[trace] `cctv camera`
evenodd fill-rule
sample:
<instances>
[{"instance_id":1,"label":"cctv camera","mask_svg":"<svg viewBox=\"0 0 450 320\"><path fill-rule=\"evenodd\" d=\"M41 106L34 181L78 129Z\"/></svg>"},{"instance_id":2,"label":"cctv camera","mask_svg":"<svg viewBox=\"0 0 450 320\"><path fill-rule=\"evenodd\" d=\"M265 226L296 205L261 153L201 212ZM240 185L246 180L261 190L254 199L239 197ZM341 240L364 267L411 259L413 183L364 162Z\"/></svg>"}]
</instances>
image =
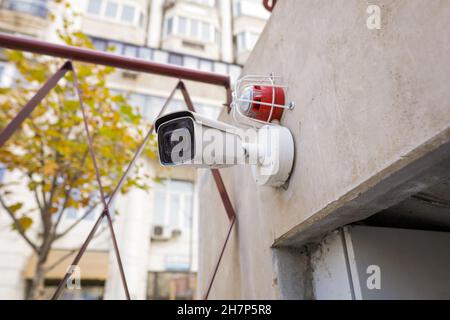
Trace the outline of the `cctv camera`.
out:
<instances>
[{"instance_id":1,"label":"cctv camera","mask_svg":"<svg viewBox=\"0 0 450 320\"><path fill-rule=\"evenodd\" d=\"M158 147L160 163L164 166L174 166L181 165L199 167L208 167L217 168L229 166L237 164L245 158L245 150L242 145L242 141L239 135L238 128L225 123L213 120L196 113L187 111L182 111L165 115L157 119L155 123L155 127L157 134Z\"/></svg>"},{"instance_id":2,"label":"cctv camera","mask_svg":"<svg viewBox=\"0 0 450 320\"><path fill-rule=\"evenodd\" d=\"M287 128L271 124L258 129L251 128L243 130L228 124L205 117L191 111L182 111L165 115L156 120L155 127L157 134L159 161L164 166L186 166L216 168L228 167L233 165L248 164L253 166L253 175L257 183L261 185L282 186L288 178L292 168L294 153L294 145L291 133Z\"/></svg>"}]
</instances>

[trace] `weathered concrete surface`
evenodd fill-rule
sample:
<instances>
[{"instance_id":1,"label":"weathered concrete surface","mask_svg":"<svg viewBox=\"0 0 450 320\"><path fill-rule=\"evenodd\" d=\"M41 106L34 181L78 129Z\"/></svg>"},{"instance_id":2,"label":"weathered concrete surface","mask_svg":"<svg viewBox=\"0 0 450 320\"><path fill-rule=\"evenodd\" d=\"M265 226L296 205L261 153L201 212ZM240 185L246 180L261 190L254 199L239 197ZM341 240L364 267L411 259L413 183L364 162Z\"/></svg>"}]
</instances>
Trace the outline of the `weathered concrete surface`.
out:
<instances>
[{"instance_id":1,"label":"weathered concrete surface","mask_svg":"<svg viewBox=\"0 0 450 320\"><path fill-rule=\"evenodd\" d=\"M212 293L214 298L279 298L280 292L272 262L271 245L297 245L319 236L340 225L365 218L381 208L421 190L440 177L431 169L438 165L444 171L450 151L450 1L394 0L376 1L381 8L381 30L369 30L366 26L368 1L350 0L331 1L325 0L279 1L265 30L244 70L244 74L268 74L272 72L283 77L283 81L289 85L288 99L296 102L296 110L286 113L281 122L293 132L296 146L296 162L287 190L255 186L249 167L236 167L222 171L238 215L239 222L231 245L221 268ZM205 277L205 270L212 270L211 256L215 256L219 249L217 241L221 241L226 230L225 215L210 176L208 172L203 178L203 201L200 221L201 247L200 278ZM240 284L229 280L230 271L240 273ZM222 116L223 121L232 121L226 114ZM416 175L422 175L420 181L415 180Z\"/></svg>"},{"instance_id":2,"label":"weathered concrete surface","mask_svg":"<svg viewBox=\"0 0 450 320\"><path fill-rule=\"evenodd\" d=\"M199 262L197 295L200 299L204 297L214 269L227 234L230 223L224 209L213 179L209 170L200 170L199 174L200 178L198 182L201 186L199 208ZM208 299L218 299L226 297L241 298L241 288L240 267L237 229L240 225L236 223L231 235L210 294ZM230 181L224 178L224 184L229 185ZM234 198L230 192L230 195L234 201Z\"/></svg>"}]
</instances>

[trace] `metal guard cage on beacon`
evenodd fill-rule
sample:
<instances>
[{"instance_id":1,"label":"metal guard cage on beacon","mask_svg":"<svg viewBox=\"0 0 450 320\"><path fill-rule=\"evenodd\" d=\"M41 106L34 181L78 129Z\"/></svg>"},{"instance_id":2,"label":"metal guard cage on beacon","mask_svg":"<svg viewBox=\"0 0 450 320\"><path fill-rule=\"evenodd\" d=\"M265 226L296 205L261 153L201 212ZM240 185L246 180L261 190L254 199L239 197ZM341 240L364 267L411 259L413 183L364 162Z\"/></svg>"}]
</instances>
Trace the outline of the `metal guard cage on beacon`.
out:
<instances>
[{"instance_id":1,"label":"metal guard cage on beacon","mask_svg":"<svg viewBox=\"0 0 450 320\"><path fill-rule=\"evenodd\" d=\"M243 77L236 82L234 90L232 94L232 116L235 122L244 125L251 127L261 127L264 125L280 121L282 115L285 109L292 110L296 105L292 102L285 104L285 91L288 87L285 85L277 85L275 81L281 77L271 74L267 76L255 75L248 75Z\"/></svg>"}]
</instances>

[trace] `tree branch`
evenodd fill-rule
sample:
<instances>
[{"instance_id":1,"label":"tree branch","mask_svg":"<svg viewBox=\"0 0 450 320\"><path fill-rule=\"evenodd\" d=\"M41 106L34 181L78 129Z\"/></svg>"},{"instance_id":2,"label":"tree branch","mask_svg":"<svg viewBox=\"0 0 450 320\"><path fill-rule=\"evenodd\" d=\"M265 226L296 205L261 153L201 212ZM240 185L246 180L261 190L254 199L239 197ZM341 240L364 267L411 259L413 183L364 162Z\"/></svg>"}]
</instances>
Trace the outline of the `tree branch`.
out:
<instances>
[{"instance_id":1,"label":"tree branch","mask_svg":"<svg viewBox=\"0 0 450 320\"><path fill-rule=\"evenodd\" d=\"M40 201L38 192L36 188L34 188L33 191L35 199L37 203L38 207L41 213L44 210Z\"/></svg>"},{"instance_id":2,"label":"tree branch","mask_svg":"<svg viewBox=\"0 0 450 320\"><path fill-rule=\"evenodd\" d=\"M4 201L3 197L0 194L0 202L2 206L9 215L13 221L15 225L17 230L24 240L30 245L33 250L37 253L39 252L38 247L35 243L32 242L30 238L26 235L25 231L20 224L18 220L14 215L14 214L9 208Z\"/></svg>"},{"instance_id":3,"label":"tree branch","mask_svg":"<svg viewBox=\"0 0 450 320\"><path fill-rule=\"evenodd\" d=\"M32 189L35 199L36 202L38 206L39 210L42 216L43 208L41 202L39 198L39 195L36 187ZM32 174L30 173L29 172L26 176L31 180L29 181L33 181L32 178Z\"/></svg>"},{"instance_id":4,"label":"tree branch","mask_svg":"<svg viewBox=\"0 0 450 320\"><path fill-rule=\"evenodd\" d=\"M74 222L74 223L61 233L56 235L55 233L55 240L60 238L64 236L77 226L77 225L91 213L94 211L100 202L98 202L95 204L87 210L85 212L81 217Z\"/></svg>"},{"instance_id":5,"label":"tree branch","mask_svg":"<svg viewBox=\"0 0 450 320\"><path fill-rule=\"evenodd\" d=\"M53 227L52 233L53 237L57 238L56 237L56 231L59 224L62 218L63 213L67 206L68 201L70 196L70 192L71 192L73 188L71 185L68 190L65 193L65 198L60 214L57 219ZM88 152L88 148L83 155L83 156L80 163L80 168L83 168L85 162L87 158ZM76 182L80 176L81 172L82 172L81 169L76 172L72 178L72 183Z\"/></svg>"},{"instance_id":6,"label":"tree branch","mask_svg":"<svg viewBox=\"0 0 450 320\"><path fill-rule=\"evenodd\" d=\"M44 226L44 234L50 237L52 236L52 223L51 219L52 211L51 213L53 199L57 186L57 181L58 173L55 173L52 180L50 193L47 206L46 205L47 209L44 215L44 222L43 220Z\"/></svg>"},{"instance_id":7,"label":"tree branch","mask_svg":"<svg viewBox=\"0 0 450 320\"><path fill-rule=\"evenodd\" d=\"M55 237L56 231L59 224L62 218L64 212L67 207L68 200L70 199L70 192L72 191L72 187L69 187L69 189L65 191L64 196L64 201L62 206L60 210L59 216L58 216L56 221L53 226L52 235L54 237Z\"/></svg>"}]
</instances>

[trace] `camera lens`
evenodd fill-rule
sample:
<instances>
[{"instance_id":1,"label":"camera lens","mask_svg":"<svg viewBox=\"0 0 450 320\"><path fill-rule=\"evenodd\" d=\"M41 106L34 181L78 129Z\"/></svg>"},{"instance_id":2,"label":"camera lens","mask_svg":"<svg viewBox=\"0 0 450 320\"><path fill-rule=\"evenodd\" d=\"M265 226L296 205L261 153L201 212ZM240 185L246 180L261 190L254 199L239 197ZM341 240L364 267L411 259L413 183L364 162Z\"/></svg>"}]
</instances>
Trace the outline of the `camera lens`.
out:
<instances>
[{"instance_id":1,"label":"camera lens","mask_svg":"<svg viewBox=\"0 0 450 320\"><path fill-rule=\"evenodd\" d=\"M159 154L161 163L167 165L179 164L184 163L194 158L194 129L193 120L190 118L182 118L162 124L158 131L158 136Z\"/></svg>"},{"instance_id":2,"label":"camera lens","mask_svg":"<svg viewBox=\"0 0 450 320\"><path fill-rule=\"evenodd\" d=\"M190 134L188 128L179 128L181 129L176 129L172 131L167 131L163 133L162 141L163 145L163 150L166 157L170 157L177 156L182 160L186 155L189 159L190 150L191 152L191 147L189 142ZM188 142L187 144L183 144L184 140ZM177 145L180 145L180 148L177 149Z\"/></svg>"}]
</instances>

